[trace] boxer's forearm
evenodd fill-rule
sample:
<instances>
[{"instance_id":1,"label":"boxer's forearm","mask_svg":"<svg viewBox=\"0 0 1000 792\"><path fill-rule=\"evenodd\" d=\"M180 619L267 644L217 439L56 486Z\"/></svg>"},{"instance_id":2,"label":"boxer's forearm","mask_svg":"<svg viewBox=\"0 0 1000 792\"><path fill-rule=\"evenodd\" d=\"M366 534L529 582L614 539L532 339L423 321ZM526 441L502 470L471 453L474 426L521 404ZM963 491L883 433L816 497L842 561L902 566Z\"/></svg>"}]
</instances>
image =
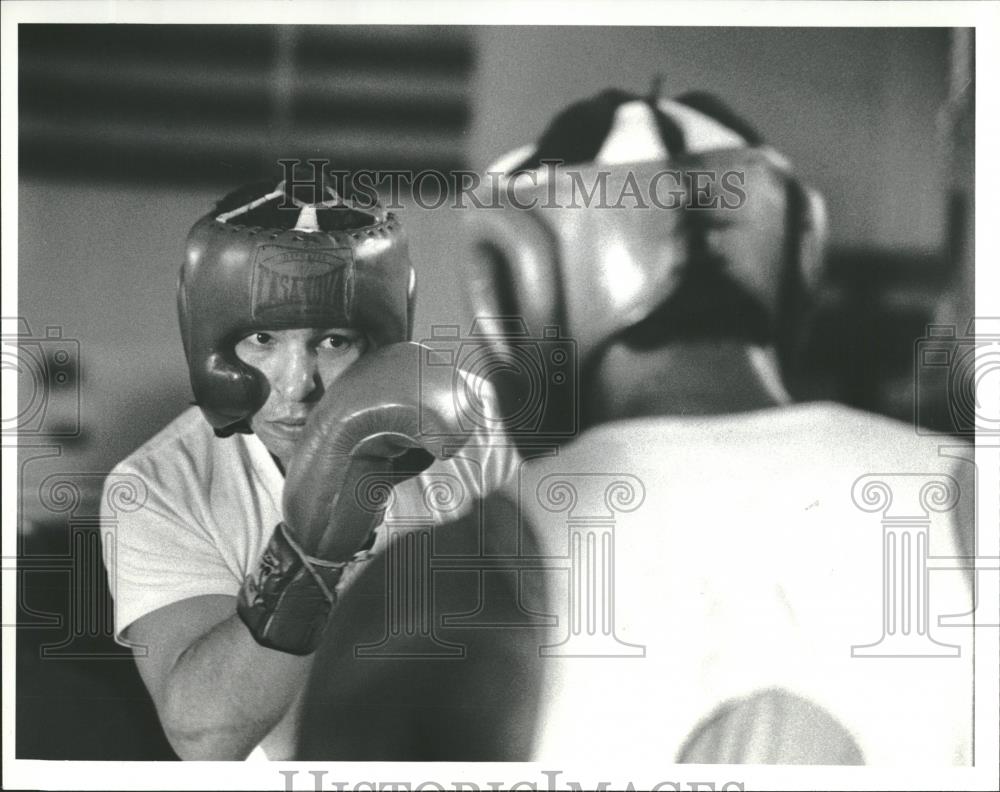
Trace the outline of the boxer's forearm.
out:
<instances>
[{"instance_id":1,"label":"boxer's forearm","mask_svg":"<svg viewBox=\"0 0 1000 792\"><path fill-rule=\"evenodd\" d=\"M168 677L161 716L166 734L178 755L186 760L243 760L279 722L305 683L312 663L312 656L298 656L265 648L256 643L239 617L235 615L215 626L179 656Z\"/></svg>"}]
</instances>

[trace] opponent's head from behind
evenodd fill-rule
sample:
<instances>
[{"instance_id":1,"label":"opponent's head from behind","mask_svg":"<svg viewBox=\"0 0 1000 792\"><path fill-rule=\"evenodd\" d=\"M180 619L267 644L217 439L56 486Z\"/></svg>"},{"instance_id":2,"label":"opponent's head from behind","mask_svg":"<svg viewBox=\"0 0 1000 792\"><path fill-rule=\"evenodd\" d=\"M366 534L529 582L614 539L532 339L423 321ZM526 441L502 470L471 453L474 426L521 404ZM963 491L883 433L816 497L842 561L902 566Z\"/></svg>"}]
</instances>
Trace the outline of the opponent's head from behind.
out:
<instances>
[{"instance_id":1,"label":"opponent's head from behind","mask_svg":"<svg viewBox=\"0 0 1000 792\"><path fill-rule=\"evenodd\" d=\"M251 185L231 193L191 229L179 281L178 300L182 335L197 405L220 436L249 431L256 433L271 453L287 464L312 408L356 360L374 348L410 338L415 294L415 279L399 220L379 207L362 208L327 189L321 201L305 200L279 186Z\"/></svg>"},{"instance_id":2,"label":"opponent's head from behind","mask_svg":"<svg viewBox=\"0 0 1000 792\"><path fill-rule=\"evenodd\" d=\"M820 197L797 181L786 159L766 145L752 126L712 96L697 92L670 99L609 90L568 107L554 118L537 142L504 156L488 170L501 175L501 211L470 212L472 252L465 258L475 316L520 316L535 335L552 325L574 341L581 374L579 405L582 425L648 414L716 411L723 402L713 394L744 391L722 354L750 362L750 372L767 369L761 392L773 393L777 358L785 365L795 359L801 334L795 329L808 304L806 290L818 271L825 227Z\"/></svg>"}]
</instances>

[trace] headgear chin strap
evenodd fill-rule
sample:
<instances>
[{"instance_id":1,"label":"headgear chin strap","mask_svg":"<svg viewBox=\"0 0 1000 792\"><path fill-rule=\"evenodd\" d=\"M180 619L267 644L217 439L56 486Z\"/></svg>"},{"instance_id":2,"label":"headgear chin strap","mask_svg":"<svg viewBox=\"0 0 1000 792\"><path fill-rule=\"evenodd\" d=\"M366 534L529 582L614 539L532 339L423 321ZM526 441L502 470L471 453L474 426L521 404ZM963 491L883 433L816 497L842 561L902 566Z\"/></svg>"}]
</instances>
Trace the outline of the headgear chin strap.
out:
<instances>
[{"instance_id":1,"label":"headgear chin strap","mask_svg":"<svg viewBox=\"0 0 1000 792\"><path fill-rule=\"evenodd\" d=\"M329 199L316 204L295 200L280 183L273 191L264 192L228 211L213 211L198 221L189 233L178 285L178 303L181 332L195 398L209 423L222 433L234 429L261 408L268 394L262 374L236 357L235 344L254 330L342 327L361 330L378 346L409 340L412 330L417 279L408 255L406 238L398 219L378 205L363 208L343 200L328 187Z\"/></svg>"}]
</instances>

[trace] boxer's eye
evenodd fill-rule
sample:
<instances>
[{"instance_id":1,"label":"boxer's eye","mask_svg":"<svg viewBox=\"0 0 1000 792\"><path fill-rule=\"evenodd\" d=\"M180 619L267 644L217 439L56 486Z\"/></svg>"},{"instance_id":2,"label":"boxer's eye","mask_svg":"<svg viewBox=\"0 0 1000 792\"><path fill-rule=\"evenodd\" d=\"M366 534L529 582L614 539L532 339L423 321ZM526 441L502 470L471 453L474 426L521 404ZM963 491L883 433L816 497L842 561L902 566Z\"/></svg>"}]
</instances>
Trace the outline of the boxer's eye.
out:
<instances>
[{"instance_id":1,"label":"boxer's eye","mask_svg":"<svg viewBox=\"0 0 1000 792\"><path fill-rule=\"evenodd\" d=\"M257 355L274 348L277 343L275 336L270 333L260 331L251 333L243 337L236 345L236 351L238 356L247 355Z\"/></svg>"},{"instance_id":2,"label":"boxer's eye","mask_svg":"<svg viewBox=\"0 0 1000 792\"><path fill-rule=\"evenodd\" d=\"M365 349L365 340L362 334L348 330L337 330L323 335L318 342L318 350L341 354L356 350L363 353Z\"/></svg>"},{"instance_id":3,"label":"boxer's eye","mask_svg":"<svg viewBox=\"0 0 1000 792\"><path fill-rule=\"evenodd\" d=\"M320 344L321 348L341 351L349 348L354 343L354 339L344 335L332 335L324 338Z\"/></svg>"}]
</instances>

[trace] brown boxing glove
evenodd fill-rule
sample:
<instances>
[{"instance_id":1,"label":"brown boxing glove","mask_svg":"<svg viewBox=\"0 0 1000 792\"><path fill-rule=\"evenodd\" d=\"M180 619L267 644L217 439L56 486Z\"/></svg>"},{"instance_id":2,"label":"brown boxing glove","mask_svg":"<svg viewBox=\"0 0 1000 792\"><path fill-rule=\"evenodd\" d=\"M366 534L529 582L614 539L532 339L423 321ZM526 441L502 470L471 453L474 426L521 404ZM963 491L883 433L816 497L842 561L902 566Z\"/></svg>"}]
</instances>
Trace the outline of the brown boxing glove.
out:
<instances>
[{"instance_id":1,"label":"brown boxing glove","mask_svg":"<svg viewBox=\"0 0 1000 792\"><path fill-rule=\"evenodd\" d=\"M365 557L386 507L363 497L361 487L382 473L392 485L427 468L436 458L445 458L444 441L452 450L461 447L469 436L459 422L466 390L456 386L456 368L420 365L425 346L409 342L389 345L362 357L335 382L310 415L300 444L288 468L284 493L284 522L278 526L254 573L246 578L238 600L238 613L259 644L294 654L308 654L316 649L336 600L335 588L346 566ZM405 473L394 462L406 455Z\"/></svg>"}]
</instances>

